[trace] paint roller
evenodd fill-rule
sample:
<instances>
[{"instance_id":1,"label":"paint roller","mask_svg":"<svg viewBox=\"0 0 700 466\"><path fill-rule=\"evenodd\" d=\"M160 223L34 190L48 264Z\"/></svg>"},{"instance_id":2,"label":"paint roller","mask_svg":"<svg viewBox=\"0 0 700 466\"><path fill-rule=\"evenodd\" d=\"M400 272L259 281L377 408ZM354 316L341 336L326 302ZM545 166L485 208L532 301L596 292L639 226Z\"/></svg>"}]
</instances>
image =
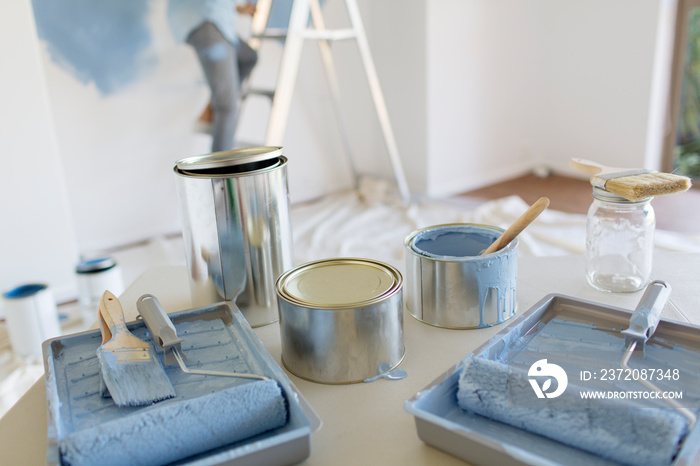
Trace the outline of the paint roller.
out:
<instances>
[{"instance_id":1,"label":"paint roller","mask_svg":"<svg viewBox=\"0 0 700 466\"><path fill-rule=\"evenodd\" d=\"M58 442L64 464L77 465L99 464L104 465L154 465L167 464L253 437L264 432L284 426L288 421L287 402L280 386L276 381L260 375L230 373L211 371L187 371L195 377L201 373L250 379L258 379L192 399L171 399L134 411L126 411L123 417L72 434ZM139 310L155 342L163 347L168 361L182 357L184 353L176 354L175 348L181 352L180 344L183 340L177 337L174 327L154 296L147 295L149 299L141 299Z\"/></svg>"},{"instance_id":2,"label":"paint roller","mask_svg":"<svg viewBox=\"0 0 700 466\"><path fill-rule=\"evenodd\" d=\"M578 406L553 404L551 398L535 405L519 404L516 400L531 399L534 394L529 372L521 371L500 362L475 356L467 361L460 376L457 397L458 404L463 409L566 444L624 464L670 464L677 453L682 441L695 422L695 416L689 411L671 400L666 400L675 409L643 408L629 400L581 400ZM649 286L630 320L630 328L622 332L626 338L626 348L620 364L624 369L635 346L641 352L647 339L653 334L670 291L668 285L663 282L654 282ZM650 389L659 392L658 388L651 383Z\"/></svg>"}]
</instances>

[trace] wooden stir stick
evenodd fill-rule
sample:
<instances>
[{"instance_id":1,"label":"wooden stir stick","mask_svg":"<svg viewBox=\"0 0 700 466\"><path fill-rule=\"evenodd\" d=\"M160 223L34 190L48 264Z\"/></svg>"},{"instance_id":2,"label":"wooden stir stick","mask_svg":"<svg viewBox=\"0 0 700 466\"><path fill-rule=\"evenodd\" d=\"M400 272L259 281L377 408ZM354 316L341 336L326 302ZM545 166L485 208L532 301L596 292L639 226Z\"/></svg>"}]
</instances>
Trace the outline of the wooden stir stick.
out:
<instances>
[{"instance_id":1,"label":"wooden stir stick","mask_svg":"<svg viewBox=\"0 0 700 466\"><path fill-rule=\"evenodd\" d=\"M546 196L539 199L523 214L498 238L487 248L479 255L486 255L497 251L508 245L516 237L533 221L547 208L550 202Z\"/></svg>"}]
</instances>

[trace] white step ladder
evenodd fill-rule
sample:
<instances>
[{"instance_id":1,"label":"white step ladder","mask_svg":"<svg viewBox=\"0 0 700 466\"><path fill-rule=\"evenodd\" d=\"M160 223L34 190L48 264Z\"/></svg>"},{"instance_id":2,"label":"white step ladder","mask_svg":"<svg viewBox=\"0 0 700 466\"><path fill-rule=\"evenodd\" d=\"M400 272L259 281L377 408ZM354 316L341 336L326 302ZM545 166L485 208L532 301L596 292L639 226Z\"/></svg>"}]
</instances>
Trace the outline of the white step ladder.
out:
<instances>
[{"instance_id":1,"label":"white step ladder","mask_svg":"<svg viewBox=\"0 0 700 466\"><path fill-rule=\"evenodd\" d=\"M356 40L367 78L400 196L405 204L410 203L410 196L393 131L375 68L370 53L367 39L356 0L344 0L352 27L347 29L328 30L325 26L320 5L318 0L294 0L287 31L267 30L267 24L273 0L258 0L255 13L251 25L251 47L257 50L262 39L284 39L285 43L277 79L276 89L272 91L258 90L251 88L244 90L244 97L253 94L267 95L271 100L270 114L264 145L282 146L285 131L303 47L305 39L316 40L319 46L335 114L337 119L345 152L354 175L357 188L358 174L353 160L350 139L342 109L337 76L331 53L330 42L338 40ZM312 27L308 27L310 16Z\"/></svg>"}]
</instances>

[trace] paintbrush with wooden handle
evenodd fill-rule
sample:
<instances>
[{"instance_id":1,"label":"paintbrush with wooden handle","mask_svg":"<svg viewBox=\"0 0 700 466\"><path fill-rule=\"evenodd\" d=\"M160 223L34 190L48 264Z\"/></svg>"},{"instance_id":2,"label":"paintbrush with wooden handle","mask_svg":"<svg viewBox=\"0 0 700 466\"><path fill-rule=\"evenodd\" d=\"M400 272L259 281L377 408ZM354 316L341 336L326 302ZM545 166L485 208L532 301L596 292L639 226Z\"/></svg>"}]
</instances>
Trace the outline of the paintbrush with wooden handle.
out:
<instances>
[{"instance_id":1,"label":"paintbrush with wooden handle","mask_svg":"<svg viewBox=\"0 0 700 466\"><path fill-rule=\"evenodd\" d=\"M550 202L548 198L543 197L539 199L524 213L503 233L487 248L479 255L486 255L497 251L506 246L516 237L533 221L547 208Z\"/></svg>"},{"instance_id":2,"label":"paintbrush with wooden handle","mask_svg":"<svg viewBox=\"0 0 700 466\"><path fill-rule=\"evenodd\" d=\"M631 201L636 201L651 197L685 191L691 187L691 178L674 174L664 173L643 169L630 169L609 167L593 161L577 158L571 158L570 166L580 172L591 175L590 181L593 186L602 189Z\"/></svg>"},{"instance_id":3,"label":"paintbrush with wooden handle","mask_svg":"<svg viewBox=\"0 0 700 466\"><path fill-rule=\"evenodd\" d=\"M150 345L136 337L127 329L122 308L118 299L110 291L105 291L100 302L99 311L106 325L111 333L111 338L100 346L97 351L101 374L112 398L117 406L139 406L174 397L175 393L174 389L155 353Z\"/></svg>"}]
</instances>

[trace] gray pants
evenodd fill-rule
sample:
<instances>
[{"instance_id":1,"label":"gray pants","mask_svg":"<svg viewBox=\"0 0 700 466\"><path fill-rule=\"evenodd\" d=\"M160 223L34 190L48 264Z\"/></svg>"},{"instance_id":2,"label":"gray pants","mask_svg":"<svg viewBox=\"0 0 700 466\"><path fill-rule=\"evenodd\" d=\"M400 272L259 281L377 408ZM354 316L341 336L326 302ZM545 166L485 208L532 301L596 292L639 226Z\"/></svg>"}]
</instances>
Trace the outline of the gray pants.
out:
<instances>
[{"instance_id":1,"label":"gray pants","mask_svg":"<svg viewBox=\"0 0 700 466\"><path fill-rule=\"evenodd\" d=\"M190 34L187 41L196 51L206 79L210 88L213 113L213 131L212 152L233 149L236 124L240 102L241 84L250 74L257 61L257 53L244 41L240 40L237 48L227 40L213 23L205 22Z\"/></svg>"}]
</instances>

